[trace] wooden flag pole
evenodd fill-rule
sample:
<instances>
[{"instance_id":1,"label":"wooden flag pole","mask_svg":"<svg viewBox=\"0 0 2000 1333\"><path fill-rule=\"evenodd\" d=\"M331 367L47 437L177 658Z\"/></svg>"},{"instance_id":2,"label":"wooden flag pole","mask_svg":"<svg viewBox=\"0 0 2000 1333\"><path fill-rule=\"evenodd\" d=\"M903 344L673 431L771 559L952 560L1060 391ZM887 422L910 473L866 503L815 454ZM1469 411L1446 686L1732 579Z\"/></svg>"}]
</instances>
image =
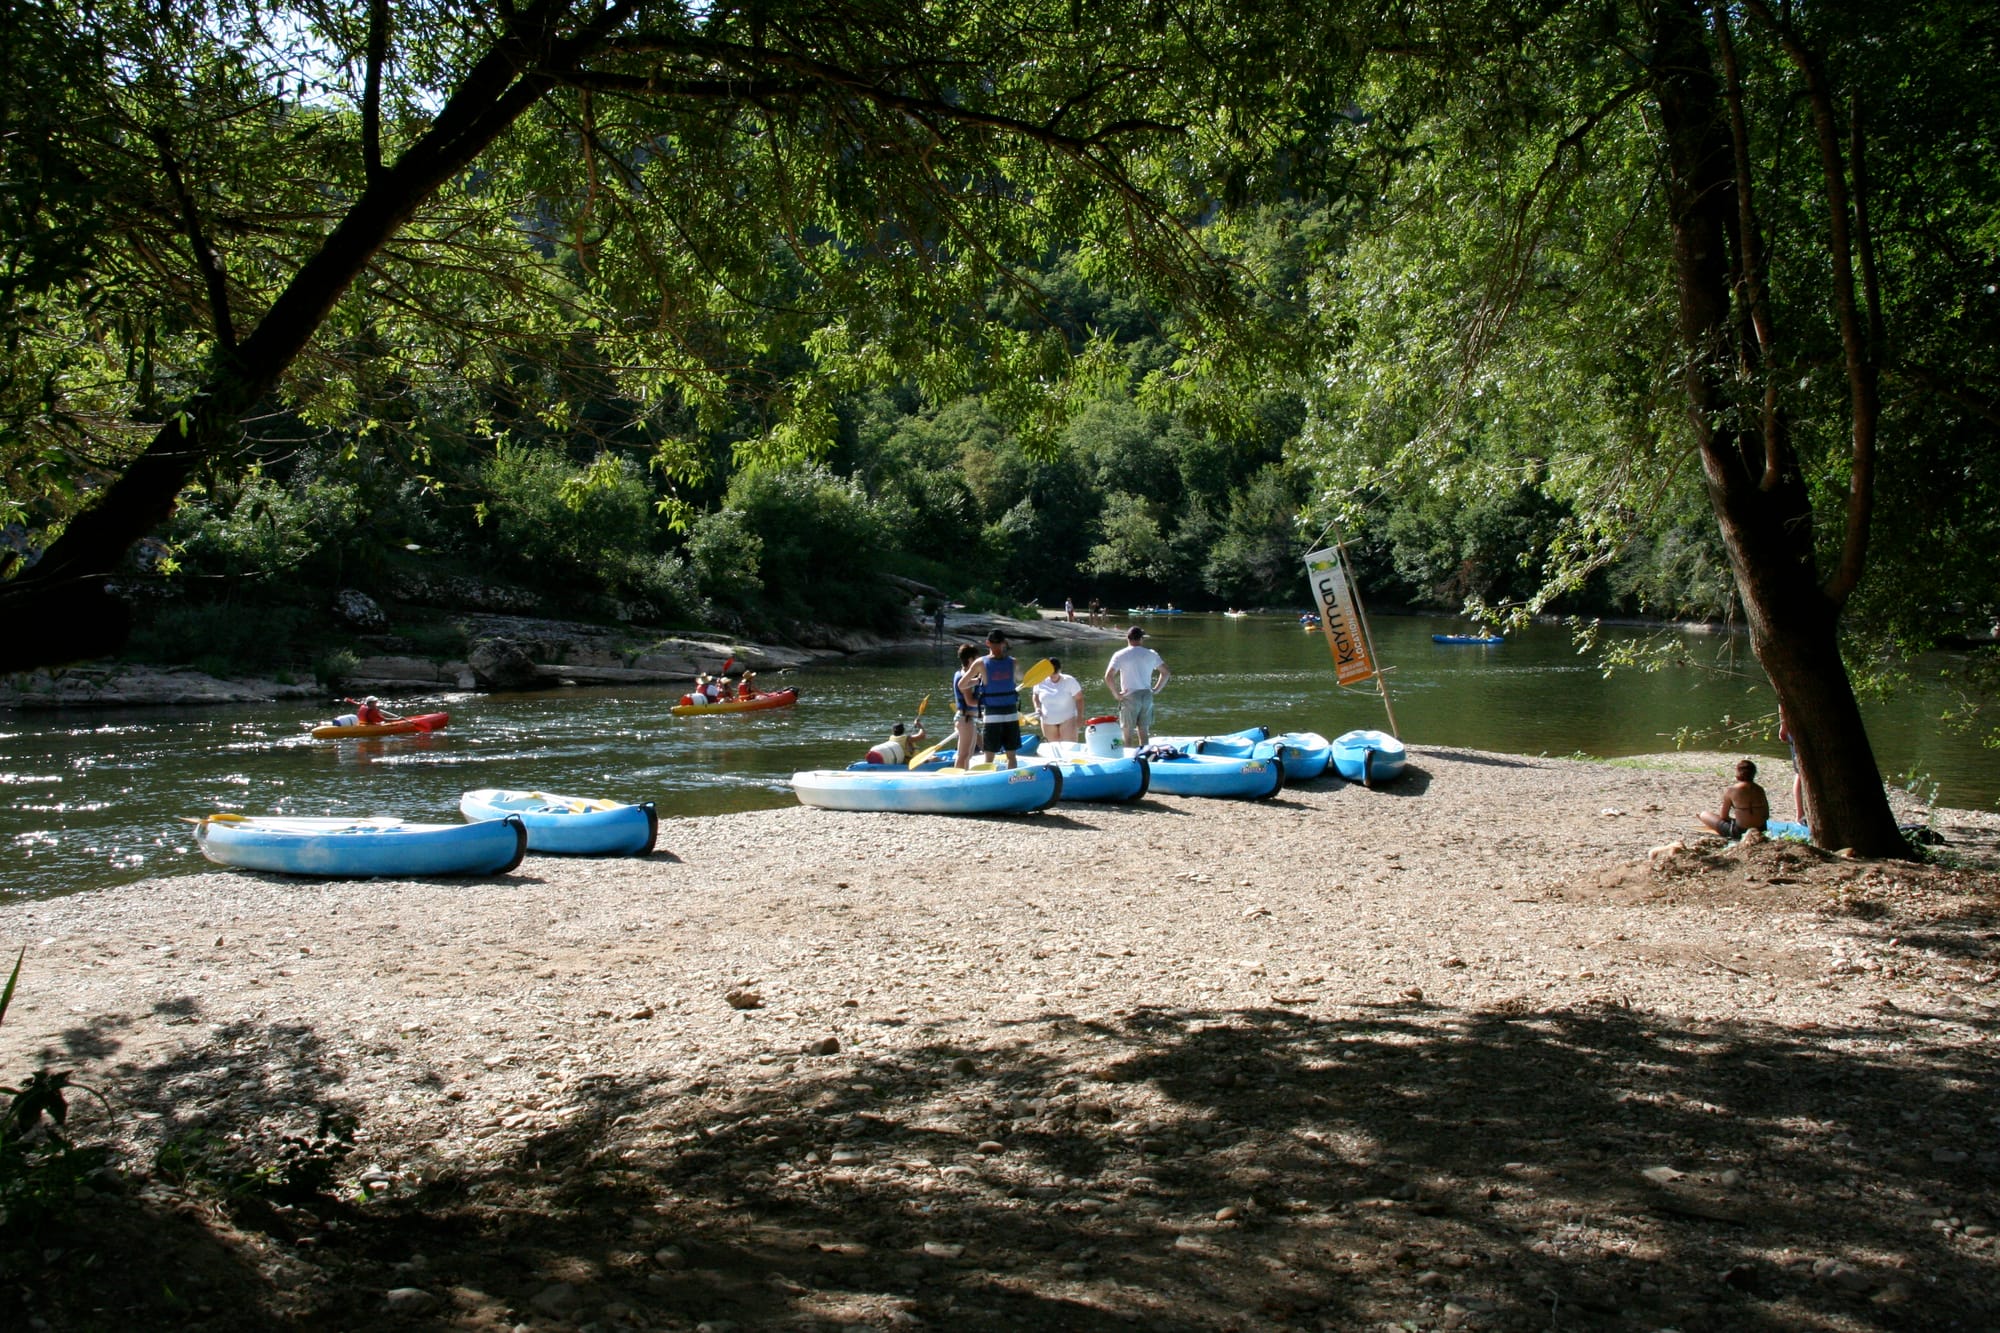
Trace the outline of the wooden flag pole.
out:
<instances>
[{"instance_id":1,"label":"wooden flag pole","mask_svg":"<svg viewBox=\"0 0 2000 1333\"><path fill-rule=\"evenodd\" d=\"M1374 674L1385 709L1391 735L1401 738L1386 683L1386 671L1374 644L1356 579L1343 541L1337 541L1335 547L1342 565L1349 593L1353 600L1359 629L1369 661L1373 667Z\"/></svg>"}]
</instances>

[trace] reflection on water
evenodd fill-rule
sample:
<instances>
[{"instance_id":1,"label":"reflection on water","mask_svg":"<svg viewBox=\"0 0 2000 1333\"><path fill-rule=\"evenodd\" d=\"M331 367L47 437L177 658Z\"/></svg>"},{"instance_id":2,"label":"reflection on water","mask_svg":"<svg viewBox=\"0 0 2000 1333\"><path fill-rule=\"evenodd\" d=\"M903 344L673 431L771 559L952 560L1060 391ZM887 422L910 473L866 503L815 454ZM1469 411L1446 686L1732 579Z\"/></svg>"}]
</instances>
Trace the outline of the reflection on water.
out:
<instances>
[{"instance_id":1,"label":"reflection on water","mask_svg":"<svg viewBox=\"0 0 2000 1333\"><path fill-rule=\"evenodd\" d=\"M665 817L789 805L792 771L847 764L930 695L929 723L948 725L949 651L937 649L870 662L826 665L781 674L803 692L794 708L684 719L668 715L682 688L607 687L491 696L455 693L394 699L400 711L451 711L451 726L437 733L342 742L312 741L298 707L269 705L0 715L0 893L42 896L205 866L178 816L222 810L303 815L391 815L455 822L459 794L477 787L515 787L657 802ZM1772 696L1739 637L1691 635L1683 639L1688 665L1650 674L1626 672L1607 679L1559 628L1535 628L1498 646L1437 646L1429 635L1464 628L1439 617L1380 617L1374 627L1402 733L1409 742L1534 754L1615 756L1671 750L1680 730L1769 717ZM1230 731L1255 722L1328 734L1385 723L1376 691L1335 687L1325 642L1287 618L1178 615L1145 622L1175 675L1157 702L1162 735ZM1948 804L1989 808L2000 802L2000 755L1936 725L1943 697L1921 692L1867 709L1873 742L1886 775L1923 774ZM1057 651L1085 686L1091 713L1113 711L1101 677L1118 637ZM1711 740L1708 746L1782 757L1785 751L1768 725L1753 740ZM1024 657L1040 657L1048 646L1021 645Z\"/></svg>"}]
</instances>

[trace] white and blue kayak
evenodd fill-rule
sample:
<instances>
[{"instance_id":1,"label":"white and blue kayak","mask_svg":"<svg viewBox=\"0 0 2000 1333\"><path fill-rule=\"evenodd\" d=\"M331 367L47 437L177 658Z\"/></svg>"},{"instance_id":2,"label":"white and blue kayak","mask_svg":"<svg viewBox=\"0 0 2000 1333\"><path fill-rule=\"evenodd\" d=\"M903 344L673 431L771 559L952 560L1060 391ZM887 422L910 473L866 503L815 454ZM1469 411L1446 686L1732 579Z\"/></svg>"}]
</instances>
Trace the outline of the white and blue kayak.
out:
<instances>
[{"instance_id":1,"label":"white and blue kayak","mask_svg":"<svg viewBox=\"0 0 2000 1333\"><path fill-rule=\"evenodd\" d=\"M1051 764L1059 768L1064 779L1060 799L1065 802L1131 802L1142 798L1150 788L1150 767L1146 760L1120 754L1107 756L1092 752L1079 742L1051 742L1032 734L1023 737L1017 761L1022 765ZM955 749L941 750L917 771L937 771L955 762ZM991 766L981 760L970 767L973 772L985 771ZM851 764L848 771L865 771L877 765Z\"/></svg>"},{"instance_id":2,"label":"white and blue kayak","mask_svg":"<svg viewBox=\"0 0 2000 1333\"><path fill-rule=\"evenodd\" d=\"M1407 756L1405 745L1390 733L1369 729L1361 729L1344 733L1332 742L1332 763L1342 777L1371 786L1394 779L1404 772Z\"/></svg>"},{"instance_id":3,"label":"white and blue kayak","mask_svg":"<svg viewBox=\"0 0 2000 1333\"><path fill-rule=\"evenodd\" d=\"M794 772L791 785L804 805L837 810L945 814L1029 813L1045 809L1062 796L1063 776L1058 766L1030 763L1014 769L1002 768L971 771L948 767L913 770L893 765L870 765L849 769Z\"/></svg>"},{"instance_id":4,"label":"white and blue kayak","mask_svg":"<svg viewBox=\"0 0 2000 1333\"><path fill-rule=\"evenodd\" d=\"M1151 791L1155 794L1225 799L1264 800L1276 795L1284 781L1284 762L1274 754L1243 756L1201 754L1157 743L1144 748L1124 750L1127 757L1144 758L1149 762Z\"/></svg>"},{"instance_id":5,"label":"white and blue kayak","mask_svg":"<svg viewBox=\"0 0 2000 1333\"><path fill-rule=\"evenodd\" d=\"M446 825L406 823L393 818L263 817L216 814L196 820L195 836L205 856L214 862L236 868L324 878L424 878L449 875L498 875L515 870L527 851L527 829L518 816L482 823Z\"/></svg>"},{"instance_id":6,"label":"white and blue kayak","mask_svg":"<svg viewBox=\"0 0 2000 1333\"><path fill-rule=\"evenodd\" d=\"M658 816L653 803L627 804L603 799L504 789L480 789L462 794L459 807L466 821L489 821L517 815L526 827L529 850L541 853L580 855L645 855L652 851L657 840Z\"/></svg>"},{"instance_id":7,"label":"white and blue kayak","mask_svg":"<svg viewBox=\"0 0 2000 1333\"><path fill-rule=\"evenodd\" d=\"M1130 755L1106 756L1092 754L1079 742L1040 741L1031 751L1025 744L1019 761L1024 765L1037 764L1054 766L1060 770L1063 780L1060 799L1066 802L1129 802L1138 800L1147 794L1151 784L1151 769L1147 760Z\"/></svg>"},{"instance_id":8,"label":"white and blue kayak","mask_svg":"<svg viewBox=\"0 0 2000 1333\"><path fill-rule=\"evenodd\" d=\"M1231 735L1205 738L1192 747L1198 754L1246 757L1267 757L1274 754L1284 761L1285 779L1288 783L1308 782L1323 776L1331 763L1333 743L1317 733L1292 732L1269 737L1264 728L1259 727Z\"/></svg>"}]
</instances>

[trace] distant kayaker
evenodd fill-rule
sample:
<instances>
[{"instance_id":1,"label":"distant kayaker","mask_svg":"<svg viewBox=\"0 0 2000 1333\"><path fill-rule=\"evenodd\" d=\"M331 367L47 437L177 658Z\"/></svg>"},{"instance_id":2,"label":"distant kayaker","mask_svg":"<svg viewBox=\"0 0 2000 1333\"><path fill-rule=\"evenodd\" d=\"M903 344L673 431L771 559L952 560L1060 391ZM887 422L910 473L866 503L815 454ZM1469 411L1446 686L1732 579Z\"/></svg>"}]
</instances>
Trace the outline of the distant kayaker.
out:
<instances>
[{"instance_id":1,"label":"distant kayaker","mask_svg":"<svg viewBox=\"0 0 2000 1333\"><path fill-rule=\"evenodd\" d=\"M952 686L956 742L955 767L969 768L978 743L979 698L978 648L971 644L962 644L958 650L959 671L954 675Z\"/></svg>"},{"instance_id":2,"label":"distant kayaker","mask_svg":"<svg viewBox=\"0 0 2000 1333\"><path fill-rule=\"evenodd\" d=\"M1172 676L1159 653L1143 644L1145 630L1134 625L1127 632L1127 646L1113 655L1104 674L1105 683L1119 703L1119 713L1124 746L1141 748L1147 744L1153 720L1154 696Z\"/></svg>"},{"instance_id":3,"label":"distant kayaker","mask_svg":"<svg viewBox=\"0 0 2000 1333\"><path fill-rule=\"evenodd\" d=\"M358 724L368 726L382 725L385 719L377 697L370 694L357 705L357 715Z\"/></svg>"},{"instance_id":4,"label":"distant kayaker","mask_svg":"<svg viewBox=\"0 0 2000 1333\"><path fill-rule=\"evenodd\" d=\"M1752 830L1763 831L1769 818L1769 801L1765 790L1755 782L1757 770L1755 763L1747 758L1736 763L1734 782L1725 789L1718 814L1699 812L1696 817L1708 829L1728 839L1735 839Z\"/></svg>"},{"instance_id":5,"label":"distant kayaker","mask_svg":"<svg viewBox=\"0 0 2000 1333\"><path fill-rule=\"evenodd\" d=\"M721 686L712 676L705 673L698 676L694 693L700 702L713 703L719 701L722 696Z\"/></svg>"},{"instance_id":6,"label":"distant kayaker","mask_svg":"<svg viewBox=\"0 0 2000 1333\"><path fill-rule=\"evenodd\" d=\"M755 683L755 673L746 669L741 675L737 686L736 695L738 699L746 700L754 698L760 693Z\"/></svg>"},{"instance_id":7,"label":"distant kayaker","mask_svg":"<svg viewBox=\"0 0 2000 1333\"><path fill-rule=\"evenodd\" d=\"M894 724L890 737L869 750L865 757L867 763L900 766L907 764L916 744L925 740L927 733L919 721L913 731L908 731L903 723Z\"/></svg>"},{"instance_id":8,"label":"distant kayaker","mask_svg":"<svg viewBox=\"0 0 2000 1333\"><path fill-rule=\"evenodd\" d=\"M1018 705L1019 693L1018 663L1011 657L1007 636L996 628L987 635L988 652L976 665L980 674L979 695L981 710L981 751L990 763L994 755L1004 753L1008 769L1017 768L1020 737Z\"/></svg>"},{"instance_id":9,"label":"distant kayaker","mask_svg":"<svg viewBox=\"0 0 2000 1333\"><path fill-rule=\"evenodd\" d=\"M1033 688L1033 699L1043 738L1052 741L1074 741L1079 739L1081 711L1084 693L1081 683L1076 678L1063 674L1060 659L1050 659L1051 674Z\"/></svg>"}]
</instances>

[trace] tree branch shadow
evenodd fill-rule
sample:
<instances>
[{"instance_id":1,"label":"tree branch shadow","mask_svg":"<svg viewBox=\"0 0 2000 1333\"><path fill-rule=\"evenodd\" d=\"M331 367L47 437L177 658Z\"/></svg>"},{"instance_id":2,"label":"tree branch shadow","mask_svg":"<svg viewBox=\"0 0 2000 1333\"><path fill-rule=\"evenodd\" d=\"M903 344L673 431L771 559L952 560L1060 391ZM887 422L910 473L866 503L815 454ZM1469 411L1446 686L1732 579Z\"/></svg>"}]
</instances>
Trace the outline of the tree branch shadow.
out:
<instances>
[{"instance_id":1,"label":"tree branch shadow","mask_svg":"<svg viewBox=\"0 0 2000 1333\"><path fill-rule=\"evenodd\" d=\"M452 1318L675 1329L726 1319L740 1328L1340 1329L1397 1320L1465 1328L1975 1328L2000 1321L1991 1225L1990 1046L1929 1035L1898 1015L1836 1031L1751 1023L1683 1023L1617 1008L1448 1010L1413 1003L1318 1016L1285 1009L1139 1008L1096 1019L1052 1012L963 1035L938 1023L898 1031L904 1044L702 1074L588 1074L567 1091L561 1120L471 1164L435 1153L412 1126L393 1147L415 1184L368 1200L206 1219L145 1192L114 1201L124 1234L165 1218L178 1245L214 1271L203 1286L213 1327L333 1327L380 1320L386 1290L418 1285ZM337 1100L370 1120L316 1034L296 1027L226 1025L195 1051L121 1079L123 1103L176 1129L254 1125L254 1116ZM189 1306L165 1307L136 1279L102 1301L130 1328L187 1326Z\"/></svg>"}]
</instances>

